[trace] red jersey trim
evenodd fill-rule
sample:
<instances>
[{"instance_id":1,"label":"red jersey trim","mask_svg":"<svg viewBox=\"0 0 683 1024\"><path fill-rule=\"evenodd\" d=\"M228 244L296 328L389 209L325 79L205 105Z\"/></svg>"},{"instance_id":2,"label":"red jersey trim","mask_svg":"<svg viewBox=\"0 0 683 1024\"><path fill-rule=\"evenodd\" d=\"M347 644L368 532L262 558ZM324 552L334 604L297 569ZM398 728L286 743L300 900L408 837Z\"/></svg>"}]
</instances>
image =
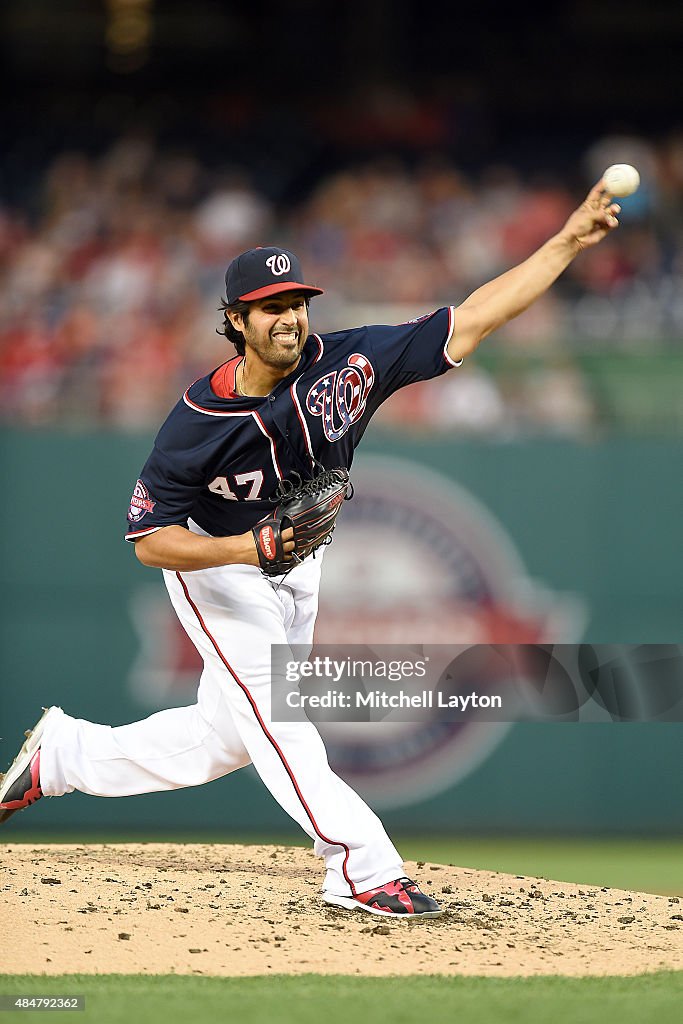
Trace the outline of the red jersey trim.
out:
<instances>
[{"instance_id":1,"label":"red jersey trim","mask_svg":"<svg viewBox=\"0 0 683 1024\"><path fill-rule=\"evenodd\" d=\"M317 334L311 335L317 340L319 347L319 351L317 356L314 360L314 363L318 362L321 357L322 357L324 348L323 342L321 337Z\"/></svg>"},{"instance_id":2,"label":"red jersey trim","mask_svg":"<svg viewBox=\"0 0 683 1024\"><path fill-rule=\"evenodd\" d=\"M444 360L452 367L457 367L461 366L463 362L462 358L456 361L453 360L448 352L448 345L453 334L455 322L454 319L454 313L455 311L453 306L449 306L449 325L448 332L443 351Z\"/></svg>"},{"instance_id":3,"label":"red jersey trim","mask_svg":"<svg viewBox=\"0 0 683 1024\"><path fill-rule=\"evenodd\" d=\"M312 468L315 469L316 461L313 451L310 435L302 409L299 400L296 390L296 381L291 385L290 390L299 422L301 427L308 453L312 464Z\"/></svg>"},{"instance_id":4,"label":"red jersey trim","mask_svg":"<svg viewBox=\"0 0 683 1024\"><path fill-rule=\"evenodd\" d=\"M279 481L283 479L283 475L277 455L277 451L274 438L268 431L259 413L253 410L252 414L259 428L263 434L268 439L270 446L272 463Z\"/></svg>"},{"instance_id":5,"label":"red jersey trim","mask_svg":"<svg viewBox=\"0 0 683 1024\"><path fill-rule=\"evenodd\" d=\"M303 411L297 393L296 388L301 377L294 381L290 387L290 392L294 402L295 408L303 433L306 446L312 465L315 470L316 460L313 451L310 436ZM319 350L317 355L313 361L312 365L318 362L323 355L324 347L321 337L317 334L311 335L318 342Z\"/></svg>"},{"instance_id":6,"label":"red jersey trim","mask_svg":"<svg viewBox=\"0 0 683 1024\"><path fill-rule=\"evenodd\" d=\"M248 416L252 415L251 411L246 410L226 411L211 410L200 406L194 402L189 397L189 389L183 394L183 399L186 405L196 411L210 416L219 417L244 416Z\"/></svg>"},{"instance_id":7,"label":"red jersey trim","mask_svg":"<svg viewBox=\"0 0 683 1024\"><path fill-rule=\"evenodd\" d=\"M125 540L132 541L144 536L148 535L162 529L162 527L153 527L137 531L131 531L125 534Z\"/></svg>"},{"instance_id":8,"label":"red jersey trim","mask_svg":"<svg viewBox=\"0 0 683 1024\"><path fill-rule=\"evenodd\" d=\"M229 360L217 369L211 377L210 385L216 396L222 399L229 399L239 397L236 388L236 370L242 358L240 355Z\"/></svg>"}]
</instances>

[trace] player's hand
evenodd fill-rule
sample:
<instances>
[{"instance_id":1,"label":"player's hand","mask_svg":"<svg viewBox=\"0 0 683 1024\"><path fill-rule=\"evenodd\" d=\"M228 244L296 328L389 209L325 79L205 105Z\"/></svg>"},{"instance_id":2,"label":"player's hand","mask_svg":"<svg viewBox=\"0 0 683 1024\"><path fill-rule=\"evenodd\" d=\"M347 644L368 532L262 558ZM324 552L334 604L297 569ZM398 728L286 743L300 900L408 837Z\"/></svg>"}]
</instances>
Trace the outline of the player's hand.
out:
<instances>
[{"instance_id":1,"label":"player's hand","mask_svg":"<svg viewBox=\"0 0 683 1024\"><path fill-rule=\"evenodd\" d=\"M568 240L579 251L598 243L619 225L617 217L621 208L606 191L602 179L596 183L579 208L570 216L560 234Z\"/></svg>"},{"instance_id":2,"label":"player's hand","mask_svg":"<svg viewBox=\"0 0 683 1024\"><path fill-rule=\"evenodd\" d=\"M293 528L288 528L282 531L283 545L283 549L289 561L295 548L294 533Z\"/></svg>"},{"instance_id":3,"label":"player's hand","mask_svg":"<svg viewBox=\"0 0 683 1024\"><path fill-rule=\"evenodd\" d=\"M256 547L255 539L251 530L241 536L245 548L244 557L239 560L243 563L260 567L259 559ZM295 547L294 536L294 531L292 527L282 530L283 547L287 560L290 560Z\"/></svg>"}]
</instances>

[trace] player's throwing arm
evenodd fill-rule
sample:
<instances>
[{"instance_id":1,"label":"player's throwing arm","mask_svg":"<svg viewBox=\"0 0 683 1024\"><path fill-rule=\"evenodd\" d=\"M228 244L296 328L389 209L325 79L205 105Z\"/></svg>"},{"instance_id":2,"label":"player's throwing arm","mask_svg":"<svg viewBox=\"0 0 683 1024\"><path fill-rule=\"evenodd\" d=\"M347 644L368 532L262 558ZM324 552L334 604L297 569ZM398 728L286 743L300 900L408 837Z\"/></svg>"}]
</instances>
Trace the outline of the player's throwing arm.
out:
<instances>
[{"instance_id":1,"label":"player's throwing arm","mask_svg":"<svg viewBox=\"0 0 683 1024\"><path fill-rule=\"evenodd\" d=\"M453 332L448 348L449 356L456 361L471 353L489 334L520 314L545 293L565 269L582 250L597 244L618 226L619 205L614 204L603 177L593 188L584 201L569 218L561 231L550 239L525 261L473 292L455 311Z\"/></svg>"}]
</instances>

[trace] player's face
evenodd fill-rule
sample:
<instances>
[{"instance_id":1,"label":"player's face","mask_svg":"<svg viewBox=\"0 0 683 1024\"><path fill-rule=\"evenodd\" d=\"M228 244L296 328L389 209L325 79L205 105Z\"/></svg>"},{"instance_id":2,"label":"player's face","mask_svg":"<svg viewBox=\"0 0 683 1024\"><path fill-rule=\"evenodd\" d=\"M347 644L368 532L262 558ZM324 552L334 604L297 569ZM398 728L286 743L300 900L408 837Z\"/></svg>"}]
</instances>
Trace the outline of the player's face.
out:
<instances>
[{"instance_id":1,"label":"player's face","mask_svg":"<svg viewBox=\"0 0 683 1024\"><path fill-rule=\"evenodd\" d=\"M248 320L235 325L243 332L247 348L264 364L273 369L289 371L298 361L304 344L308 335L308 314L304 296L300 293L288 292L251 302Z\"/></svg>"}]
</instances>

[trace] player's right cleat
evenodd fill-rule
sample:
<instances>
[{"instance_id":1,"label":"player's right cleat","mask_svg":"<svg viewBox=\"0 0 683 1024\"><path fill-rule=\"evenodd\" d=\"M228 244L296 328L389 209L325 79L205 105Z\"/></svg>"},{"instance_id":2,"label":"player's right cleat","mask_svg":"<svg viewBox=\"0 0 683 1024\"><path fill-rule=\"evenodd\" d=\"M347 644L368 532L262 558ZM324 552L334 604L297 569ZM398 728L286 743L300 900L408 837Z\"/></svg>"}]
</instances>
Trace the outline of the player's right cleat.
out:
<instances>
[{"instance_id":1,"label":"player's right cleat","mask_svg":"<svg viewBox=\"0 0 683 1024\"><path fill-rule=\"evenodd\" d=\"M352 910L361 909L377 916L388 917L393 919L411 921L441 917L445 912L435 900L421 891L415 882L405 876L352 897L345 897L323 892L323 898L326 903Z\"/></svg>"},{"instance_id":2,"label":"player's right cleat","mask_svg":"<svg viewBox=\"0 0 683 1024\"><path fill-rule=\"evenodd\" d=\"M33 804L43 796L40 784L40 748L46 723L51 713L60 709L54 708L44 709L44 713L33 729L27 732L24 744L5 775L0 777L0 824L5 822L12 814Z\"/></svg>"}]
</instances>

